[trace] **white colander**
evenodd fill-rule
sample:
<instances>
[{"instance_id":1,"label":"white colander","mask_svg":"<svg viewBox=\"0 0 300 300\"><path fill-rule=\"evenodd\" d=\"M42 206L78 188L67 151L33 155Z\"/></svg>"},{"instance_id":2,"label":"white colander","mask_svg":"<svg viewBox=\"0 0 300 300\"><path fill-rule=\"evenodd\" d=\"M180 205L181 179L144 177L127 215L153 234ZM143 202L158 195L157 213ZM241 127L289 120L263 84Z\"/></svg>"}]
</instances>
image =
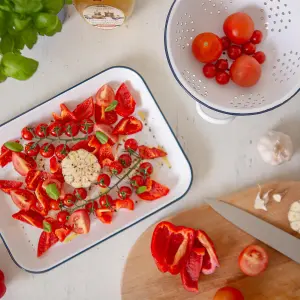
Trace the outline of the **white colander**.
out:
<instances>
[{"instance_id":1,"label":"white colander","mask_svg":"<svg viewBox=\"0 0 300 300\"><path fill-rule=\"evenodd\" d=\"M300 0L250 0L246 1L236 0L175 0L171 8L167 19L165 33L165 45L167 57L172 71L179 84L197 101L197 110L202 117L211 122L223 124L230 122L236 115L240 116L258 114L263 113L278 107L286 102L297 93L300 87L300 40L299 36L300 26ZM225 86L220 86L212 79L205 78L202 72L203 65L195 60L191 48L193 40L200 32L213 32L220 36L224 36L223 29L223 23L227 16L238 11L246 12L252 17L255 23L255 28L262 31L264 35L264 40L256 49L266 52L267 60L262 67L263 71L261 79L258 84L250 88L240 88L232 82ZM223 114L228 115L217 119L206 114L201 105ZM227 55L222 55L228 59Z\"/></svg>"}]
</instances>

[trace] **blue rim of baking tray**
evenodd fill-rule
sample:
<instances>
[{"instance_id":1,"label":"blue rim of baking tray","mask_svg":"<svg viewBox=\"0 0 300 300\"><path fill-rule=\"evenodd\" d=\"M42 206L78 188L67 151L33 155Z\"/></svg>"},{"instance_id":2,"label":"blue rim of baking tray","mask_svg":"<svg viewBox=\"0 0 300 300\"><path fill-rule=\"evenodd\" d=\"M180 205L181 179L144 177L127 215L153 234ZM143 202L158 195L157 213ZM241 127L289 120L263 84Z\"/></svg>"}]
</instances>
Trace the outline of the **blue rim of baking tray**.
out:
<instances>
[{"instance_id":1,"label":"blue rim of baking tray","mask_svg":"<svg viewBox=\"0 0 300 300\"><path fill-rule=\"evenodd\" d=\"M173 204L183 198L187 194L191 187L193 180L193 170L191 164L189 160L172 129L156 100L146 82L142 76L136 71L131 68L123 66L115 66L104 70L85 80L62 92L40 104L34 107L4 123L0 125L0 129L4 125L23 115L36 108L50 101L60 95L76 87L97 76L103 73L112 69L119 68L127 69L137 74L142 80L148 90L160 112L162 116L169 128L178 145L190 168L191 176L191 180L189 185L186 191L178 198L169 203L155 211L149 214L138 220L132 224L116 232L110 236L99 242L94 244L78 253L48 269L40 271L32 271L22 267L14 258L1 233L0 236L11 258L18 267L30 273L37 274L45 273L52 270L65 263L85 252L96 246L113 237L131 227L151 216Z\"/></svg>"},{"instance_id":2,"label":"blue rim of baking tray","mask_svg":"<svg viewBox=\"0 0 300 300\"><path fill-rule=\"evenodd\" d=\"M184 89L186 93L196 101L202 105L208 108L217 112L229 115L242 116L248 116L262 114L273 110L283 105L293 98L299 91L300 89L297 90L293 95L283 102L273 107L263 111L250 113L232 113L220 110L210 106L208 104L204 103L190 93L182 83L177 76L175 72L171 63L170 58L167 47L167 29L171 13L175 4L178 0L174 0L173 4L171 6L166 20L164 36L164 43L165 51L168 63L173 75L177 81L180 86Z\"/></svg>"}]
</instances>

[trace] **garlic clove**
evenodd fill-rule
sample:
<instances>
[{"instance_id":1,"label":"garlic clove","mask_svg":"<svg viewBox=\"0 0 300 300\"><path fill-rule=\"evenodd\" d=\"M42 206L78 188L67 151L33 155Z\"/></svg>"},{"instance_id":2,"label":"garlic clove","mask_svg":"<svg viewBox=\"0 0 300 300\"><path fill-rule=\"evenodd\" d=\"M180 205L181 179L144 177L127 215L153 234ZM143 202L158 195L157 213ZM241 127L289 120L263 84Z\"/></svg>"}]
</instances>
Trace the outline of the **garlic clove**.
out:
<instances>
[{"instance_id":1,"label":"garlic clove","mask_svg":"<svg viewBox=\"0 0 300 300\"><path fill-rule=\"evenodd\" d=\"M272 195L272 199L276 202L280 203L287 193L287 190L285 190L281 192L278 192Z\"/></svg>"}]
</instances>

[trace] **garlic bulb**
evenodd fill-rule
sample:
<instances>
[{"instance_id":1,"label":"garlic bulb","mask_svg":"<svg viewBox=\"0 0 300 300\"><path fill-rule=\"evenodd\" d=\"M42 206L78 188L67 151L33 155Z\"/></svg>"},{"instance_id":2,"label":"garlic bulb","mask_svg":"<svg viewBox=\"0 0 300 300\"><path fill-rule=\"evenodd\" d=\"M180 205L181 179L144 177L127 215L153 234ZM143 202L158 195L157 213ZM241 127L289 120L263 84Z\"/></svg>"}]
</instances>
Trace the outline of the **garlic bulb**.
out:
<instances>
[{"instance_id":1,"label":"garlic bulb","mask_svg":"<svg viewBox=\"0 0 300 300\"><path fill-rule=\"evenodd\" d=\"M285 162L290 160L293 154L293 145L290 137L284 133L273 131L269 131L265 136L261 137L258 143L257 148L263 160L267 163L271 165L279 165Z\"/></svg>"},{"instance_id":2,"label":"garlic bulb","mask_svg":"<svg viewBox=\"0 0 300 300\"><path fill-rule=\"evenodd\" d=\"M291 228L299 233L300 233L300 201L295 201L291 206L288 215L288 219L290 223Z\"/></svg>"}]
</instances>

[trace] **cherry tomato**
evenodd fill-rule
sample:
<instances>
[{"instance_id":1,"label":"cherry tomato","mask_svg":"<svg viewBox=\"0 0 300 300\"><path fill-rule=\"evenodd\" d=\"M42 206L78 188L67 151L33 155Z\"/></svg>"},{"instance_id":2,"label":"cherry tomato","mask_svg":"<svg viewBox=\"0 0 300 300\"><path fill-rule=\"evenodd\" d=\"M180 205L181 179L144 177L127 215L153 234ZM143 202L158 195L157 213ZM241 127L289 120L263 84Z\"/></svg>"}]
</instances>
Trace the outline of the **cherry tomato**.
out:
<instances>
[{"instance_id":1,"label":"cherry tomato","mask_svg":"<svg viewBox=\"0 0 300 300\"><path fill-rule=\"evenodd\" d=\"M90 213L93 213L97 208L98 210L98 206L99 206L97 201L92 201L94 202L91 202L85 205L86 210Z\"/></svg>"},{"instance_id":2,"label":"cherry tomato","mask_svg":"<svg viewBox=\"0 0 300 300\"><path fill-rule=\"evenodd\" d=\"M255 44L251 43L252 42L248 42L242 46L243 53L249 55L251 55L255 53L256 49L256 48Z\"/></svg>"},{"instance_id":3,"label":"cherry tomato","mask_svg":"<svg viewBox=\"0 0 300 300\"><path fill-rule=\"evenodd\" d=\"M132 149L130 150L136 151L138 148L138 144L136 140L134 139L128 139L127 141L126 139L124 146L126 150Z\"/></svg>"},{"instance_id":4,"label":"cherry tomato","mask_svg":"<svg viewBox=\"0 0 300 300\"><path fill-rule=\"evenodd\" d=\"M67 122L64 126L64 131L67 136L71 137L75 137L79 132L79 125L76 123L72 121L71 122Z\"/></svg>"},{"instance_id":5,"label":"cherry tomato","mask_svg":"<svg viewBox=\"0 0 300 300\"><path fill-rule=\"evenodd\" d=\"M1 298L5 295L6 291L6 287L4 282L2 282L4 281L0 282L0 298Z\"/></svg>"},{"instance_id":6,"label":"cherry tomato","mask_svg":"<svg viewBox=\"0 0 300 300\"><path fill-rule=\"evenodd\" d=\"M111 180L109 175L102 173L104 174L100 174L98 177L97 182L98 182L100 187L104 188L109 187Z\"/></svg>"},{"instance_id":7,"label":"cherry tomato","mask_svg":"<svg viewBox=\"0 0 300 300\"><path fill-rule=\"evenodd\" d=\"M57 215L57 219L60 223L64 224L68 221L70 214L66 211L60 211Z\"/></svg>"},{"instance_id":8,"label":"cherry tomato","mask_svg":"<svg viewBox=\"0 0 300 300\"><path fill-rule=\"evenodd\" d=\"M119 199L127 199L131 197L132 193L132 189L130 187L126 186L122 186L122 188L121 186L118 192L118 196L121 198Z\"/></svg>"},{"instance_id":9,"label":"cherry tomato","mask_svg":"<svg viewBox=\"0 0 300 300\"><path fill-rule=\"evenodd\" d=\"M109 167L110 170L112 174L116 174L116 175L120 174L123 170L123 167L121 163L117 161L116 162L112 162Z\"/></svg>"},{"instance_id":10,"label":"cherry tomato","mask_svg":"<svg viewBox=\"0 0 300 300\"><path fill-rule=\"evenodd\" d=\"M244 296L242 294L239 290L232 287L224 287L220 289L219 289L215 295L213 299L214 300L244 300Z\"/></svg>"},{"instance_id":11,"label":"cherry tomato","mask_svg":"<svg viewBox=\"0 0 300 300\"><path fill-rule=\"evenodd\" d=\"M38 144L34 142L31 142L25 145L25 153L29 156L37 156L40 150L40 148L39 144Z\"/></svg>"},{"instance_id":12,"label":"cherry tomato","mask_svg":"<svg viewBox=\"0 0 300 300\"><path fill-rule=\"evenodd\" d=\"M70 149L67 145L63 144L58 145L55 149L55 154L57 157L57 158L62 160L63 159L67 156L70 151Z\"/></svg>"},{"instance_id":13,"label":"cherry tomato","mask_svg":"<svg viewBox=\"0 0 300 300\"><path fill-rule=\"evenodd\" d=\"M33 139L34 137L33 132L32 134L33 130L33 129L29 127L24 127L21 132L22 138L25 140L29 140L29 141Z\"/></svg>"},{"instance_id":14,"label":"cherry tomato","mask_svg":"<svg viewBox=\"0 0 300 300\"><path fill-rule=\"evenodd\" d=\"M268 255L266 251L261 247L257 245L250 245L241 252L238 259L239 266L242 272L247 275L250 276L256 276L260 274L267 268L268 262Z\"/></svg>"},{"instance_id":15,"label":"cherry tomato","mask_svg":"<svg viewBox=\"0 0 300 300\"><path fill-rule=\"evenodd\" d=\"M44 138L48 136L49 132L48 125L44 123L42 123L38 125L35 130L35 134L41 138Z\"/></svg>"},{"instance_id":16,"label":"cherry tomato","mask_svg":"<svg viewBox=\"0 0 300 300\"><path fill-rule=\"evenodd\" d=\"M238 59L237 58L241 56L242 52L242 50L240 46L235 45L231 45L228 49L227 53L229 57L230 58L234 60Z\"/></svg>"},{"instance_id":17,"label":"cherry tomato","mask_svg":"<svg viewBox=\"0 0 300 300\"><path fill-rule=\"evenodd\" d=\"M100 197L99 202L101 207L103 208L107 208L112 206L113 204L113 200L111 196L109 195L104 195Z\"/></svg>"},{"instance_id":18,"label":"cherry tomato","mask_svg":"<svg viewBox=\"0 0 300 300\"><path fill-rule=\"evenodd\" d=\"M48 129L50 134L51 135L55 137L59 137L60 136L64 133L63 126L63 125L57 122L54 122L50 124Z\"/></svg>"},{"instance_id":19,"label":"cherry tomato","mask_svg":"<svg viewBox=\"0 0 300 300\"><path fill-rule=\"evenodd\" d=\"M216 68L214 64L212 63L208 63L204 65L203 69L203 73L206 78L214 78L216 74Z\"/></svg>"},{"instance_id":20,"label":"cherry tomato","mask_svg":"<svg viewBox=\"0 0 300 300\"><path fill-rule=\"evenodd\" d=\"M90 230L90 218L86 209L80 209L76 211L70 216L70 217L69 221L73 231L78 234L87 234Z\"/></svg>"},{"instance_id":21,"label":"cherry tomato","mask_svg":"<svg viewBox=\"0 0 300 300\"><path fill-rule=\"evenodd\" d=\"M67 207L72 207L74 204L76 200L75 196L71 194L66 194L63 200L63 204Z\"/></svg>"},{"instance_id":22,"label":"cherry tomato","mask_svg":"<svg viewBox=\"0 0 300 300\"><path fill-rule=\"evenodd\" d=\"M239 57L232 65L230 69L231 79L238 85L244 87L250 87L255 85L259 80L261 76L261 67L260 65L255 58L254 58L250 56L244 55L240 57Z\"/></svg>"},{"instance_id":23,"label":"cherry tomato","mask_svg":"<svg viewBox=\"0 0 300 300\"><path fill-rule=\"evenodd\" d=\"M259 64L263 64L265 62L266 58L265 53L261 51L256 52L253 56L258 62Z\"/></svg>"},{"instance_id":24,"label":"cherry tomato","mask_svg":"<svg viewBox=\"0 0 300 300\"><path fill-rule=\"evenodd\" d=\"M223 85L228 84L228 83L230 80L230 76L227 72L223 71L219 71L218 73L217 71L216 79L217 83L221 85Z\"/></svg>"},{"instance_id":25,"label":"cherry tomato","mask_svg":"<svg viewBox=\"0 0 300 300\"><path fill-rule=\"evenodd\" d=\"M51 200L49 204L51 210L55 210L56 211L60 210L59 203L59 202L55 200Z\"/></svg>"},{"instance_id":26,"label":"cherry tomato","mask_svg":"<svg viewBox=\"0 0 300 300\"><path fill-rule=\"evenodd\" d=\"M255 30L253 33L252 37L251 38L251 42L254 44L260 44L263 38L263 33L259 30Z\"/></svg>"},{"instance_id":27,"label":"cherry tomato","mask_svg":"<svg viewBox=\"0 0 300 300\"><path fill-rule=\"evenodd\" d=\"M85 200L87 197L87 193L86 189L82 188L76 188L75 190L74 188L73 194L77 199L81 200Z\"/></svg>"},{"instance_id":28,"label":"cherry tomato","mask_svg":"<svg viewBox=\"0 0 300 300\"><path fill-rule=\"evenodd\" d=\"M192 45L192 49L193 53L197 60L203 63L208 63L216 61L221 55L223 49L221 40L218 36L213 33L206 32L208 33L203 33L198 35L194 40Z\"/></svg>"},{"instance_id":29,"label":"cherry tomato","mask_svg":"<svg viewBox=\"0 0 300 300\"><path fill-rule=\"evenodd\" d=\"M54 155L55 149L54 145L49 143L45 143L41 146L40 151L40 153L43 157L48 158L52 157Z\"/></svg>"},{"instance_id":30,"label":"cherry tomato","mask_svg":"<svg viewBox=\"0 0 300 300\"><path fill-rule=\"evenodd\" d=\"M80 131L85 134L89 134L93 132L94 126L94 122L90 119L85 119L80 122Z\"/></svg>"},{"instance_id":31,"label":"cherry tomato","mask_svg":"<svg viewBox=\"0 0 300 300\"><path fill-rule=\"evenodd\" d=\"M136 175L131 178L130 183L132 187L137 188L144 185L145 183L145 182L144 178L140 175Z\"/></svg>"},{"instance_id":32,"label":"cherry tomato","mask_svg":"<svg viewBox=\"0 0 300 300\"><path fill-rule=\"evenodd\" d=\"M127 168L131 166L132 162L132 159L130 155L128 154L122 154L119 158L118 160L121 164L123 168Z\"/></svg>"},{"instance_id":33,"label":"cherry tomato","mask_svg":"<svg viewBox=\"0 0 300 300\"><path fill-rule=\"evenodd\" d=\"M216 65L215 65L217 69L217 70L226 71L228 69L229 63L228 65L228 60L226 59L219 59L216 63Z\"/></svg>"},{"instance_id":34,"label":"cherry tomato","mask_svg":"<svg viewBox=\"0 0 300 300\"><path fill-rule=\"evenodd\" d=\"M240 12L238 12L229 16L225 21L223 27L224 32L229 39L234 43L240 45L241 45L249 41L253 34L254 30L254 23L252 19L248 14Z\"/></svg>"},{"instance_id":35,"label":"cherry tomato","mask_svg":"<svg viewBox=\"0 0 300 300\"><path fill-rule=\"evenodd\" d=\"M152 164L148 162L145 162L140 165L138 170L139 172L140 173L145 176L146 175L151 175L153 172L153 168Z\"/></svg>"},{"instance_id":36,"label":"cherry tomato","mask_svg":"<svg viewBox=\"0 0 300 300\"><path fill-rule=\"evenodd\" d=\"M96 100L96 104L100 106L108 107L115 99L116 98L115 95L114 91L110 85L106 84L100 88L96 94L95 98Z\"/></svg>"},{"instance_id":37,"label":"cherry tomato","mask_svg":"<svg viewBox=\"0 0 300 300\"><path fill-rule=\"evenodd\" d=\"M229 38L225 36L221 38L222 46L223 50L227 50L231 44L231 42Z\"/></svg>"}]
</instances>

